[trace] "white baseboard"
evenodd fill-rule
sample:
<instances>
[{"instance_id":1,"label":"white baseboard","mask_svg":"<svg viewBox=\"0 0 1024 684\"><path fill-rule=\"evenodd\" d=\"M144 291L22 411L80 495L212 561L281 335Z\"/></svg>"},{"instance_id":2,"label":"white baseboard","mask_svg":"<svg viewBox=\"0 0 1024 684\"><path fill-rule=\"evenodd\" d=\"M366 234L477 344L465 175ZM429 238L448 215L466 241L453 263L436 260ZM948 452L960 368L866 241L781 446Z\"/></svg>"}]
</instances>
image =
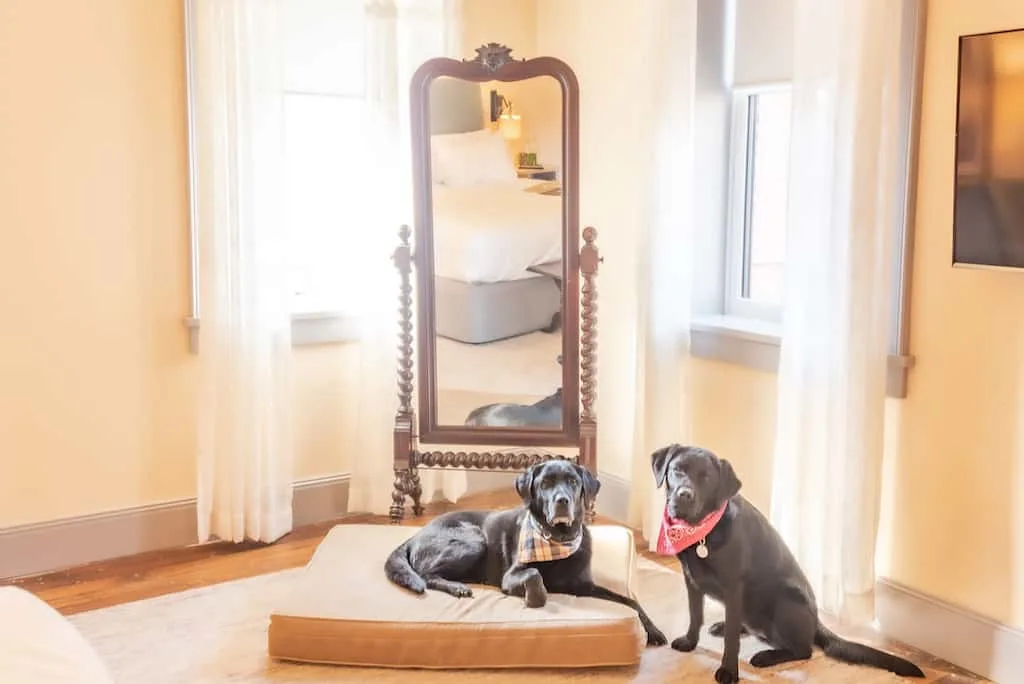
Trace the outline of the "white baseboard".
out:
<instances>
[{"instance_id":1,"label":"white baseboard","mask_svg":"<svg viewBox=\"0 0 1024 684\"><path fill-rule=\"evenodd\" d=\"M514 480L519 475L519 471L491 470L466 470L466 495L473 495L487 492L500 491L512 491L514 487Z\"/></svg>"},{"instance_id":2,"label":"white baseboard","mask_svg":"<svg viewBox=\"0 0 1024 684\"><path fill-rule=\"evenodd\" d=\"M601 487L596 506L597 513L619 523L626 524L629 516L630 496L630 481L606 472L599 472L599 479L601 483Z\"/></svg>"},{"instance_id":3,"label":"white baseboard","mask_svg":"<svg viewBox=\"0 0 1024 684\"><path fill-rule=\"evenodd\" d=\"M0 529L0 579L30 576L115 558L197 544L196 498L186 498L172 501ZM349 475L341 474L295 482L294 488L293 513L294 526L299 527L335 519L348 512ZM629 504L629 482L603 472L600 476L602 487L597 506L599 513L616 521L626 521ZM469 493L511 488L516 472L469 472Z\"/></svg>"},{"instance_id":4,"label":"white baseboard","mask_svg":"<svg viewBox=\"0 0 1024 684\"><path fill-rule=\"evenodd\" d=\"M886 636L928 653L1001 684L1024 684L1024 631L1000 623L963 608L952 605L885 578L877 582L875 608L880 630Z\"/></svg>"},{"instance_id":5,"label":"white baseboard","mask_svg":"<svg viewBox=\"0 0 1024 684\"><path fill-rule=\"evenodd\" d=\"M12 578L39 574L99 561L169 548L189 546L197 543L196 498L188 498L163 503L140 506L114 511L0 529L0 578ZM293 498L293 519L295 527L336 519L348 511L349 475L341 474L295 482Z\"/></svg>"}]
</instances>

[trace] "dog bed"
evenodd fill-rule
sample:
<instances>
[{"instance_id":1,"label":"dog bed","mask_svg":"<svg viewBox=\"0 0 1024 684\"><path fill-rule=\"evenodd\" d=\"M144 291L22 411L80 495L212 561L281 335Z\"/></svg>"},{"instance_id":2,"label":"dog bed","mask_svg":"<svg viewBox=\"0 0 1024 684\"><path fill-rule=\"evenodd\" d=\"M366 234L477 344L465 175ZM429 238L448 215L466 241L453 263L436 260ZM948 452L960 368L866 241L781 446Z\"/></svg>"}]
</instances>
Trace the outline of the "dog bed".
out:
<instances>
[{"instance_id":1,"label":"dog bed","mask_svg":"<svg viewBox=\"0 0 1024 684\"><path fill-rule=\"evenodd\" d=\"M609 601L550 594L545 608L528 609L520 598L506 596L493 587L474 586L474 597L459 599L433 590L417 596L388 582L383 573L384 560L393 549L420 528L410 526L337 525L322 540L290 597L269 616L268 651L272 658L310 663L399 668L457 669L496 668L571 668L625 666L638 664L647 639L634 610ZM607 525L591 526L594 543L592 568L595 582L612 590L635 597L631 586L636 560L633 536L627 528Z\"/></svg>"}]
</instances>

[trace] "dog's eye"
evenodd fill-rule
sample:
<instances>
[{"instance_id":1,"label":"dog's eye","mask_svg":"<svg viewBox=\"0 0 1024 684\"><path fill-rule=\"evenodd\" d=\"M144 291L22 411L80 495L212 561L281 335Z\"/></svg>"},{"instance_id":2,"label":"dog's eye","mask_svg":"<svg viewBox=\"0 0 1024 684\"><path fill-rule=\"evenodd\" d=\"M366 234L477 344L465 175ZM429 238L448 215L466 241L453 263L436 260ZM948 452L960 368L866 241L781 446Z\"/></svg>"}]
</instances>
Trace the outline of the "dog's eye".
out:
<instances>
[{"instance_id":1,"label":"dog's eye","mask_svg":"<svg viewBox=\"0 0 1024 684\"><path fill-rule=\"evenodd\" d=\"M574 488L578 486L579 483L577 479L573 478L569 478L568 481L569 486Z\"/></svg>"}]
</instances>

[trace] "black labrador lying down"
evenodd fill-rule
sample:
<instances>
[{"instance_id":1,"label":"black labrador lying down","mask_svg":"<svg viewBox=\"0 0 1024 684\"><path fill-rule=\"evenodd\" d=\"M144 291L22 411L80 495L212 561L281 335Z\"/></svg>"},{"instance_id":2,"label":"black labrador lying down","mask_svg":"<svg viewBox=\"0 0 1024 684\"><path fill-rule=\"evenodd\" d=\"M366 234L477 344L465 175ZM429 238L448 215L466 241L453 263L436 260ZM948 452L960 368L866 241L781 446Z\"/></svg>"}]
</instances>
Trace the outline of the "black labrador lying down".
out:
<instances>
[{"instance_id":1,"label":"black labrador lying down","mask_svg":"<svg viewBox=\"0 0 1024 684\"><path fill-rule=\"evenodd\" d=\"M420 595L430 588L458 597L472 596L471 582L499 587L506 595L524 597L527 607L544 607L549 592L604 599L626 605L636 610L646 632L648 645L662 646L668 641L636 601L594 584L591 573L591 536L583 521L587 505L597 494L601 484L590 472L570 461L558 459L538 463L516 478L515 488L525 505L515 509L500 511L453 511L434 519L391 553L385 564L386 576L394 583Z\"/></svg>"},{"instance_id":2,"label":"black labrador lying down","mask_svg":"<svg viewBox=\"0 0 1024 684\"><path fill-rule=\"evenodd\" d=\"M554 393L530 405L507 403L493 403L473 409L463 423L468 426L549 426L560 427L562 419L562 388L558 388Z\"/></svg>"},{"instance_id":3,"label":"black labrador lying down","mask_svg":"<svg viewBox=\"0 0 1024 684\"><path fill-rule=\"evenodd\" d=\"M755 634L772 647L755 654L749 662L758 668L811 658L812 646L821 647L827 656L850 663L873 666L907 677L924 677L924 673L913 663L882 651L841 638L820 623L813 589L783 540L762 513L738 494L741 484L729 462L702 448L673 445L655 451L650 458L657 486L666 488L666 507L658 542L658 553L678 556L684 572L689 604L689 627L685 635L672 641L672 649L687 652L696 648L704 617L704 596L708 595L725 605L725 621L710 626L711 635L724 637L723 657L714 679L720 683L738 682L738 652L741 635Z\"/></svg>"}]
</instances>

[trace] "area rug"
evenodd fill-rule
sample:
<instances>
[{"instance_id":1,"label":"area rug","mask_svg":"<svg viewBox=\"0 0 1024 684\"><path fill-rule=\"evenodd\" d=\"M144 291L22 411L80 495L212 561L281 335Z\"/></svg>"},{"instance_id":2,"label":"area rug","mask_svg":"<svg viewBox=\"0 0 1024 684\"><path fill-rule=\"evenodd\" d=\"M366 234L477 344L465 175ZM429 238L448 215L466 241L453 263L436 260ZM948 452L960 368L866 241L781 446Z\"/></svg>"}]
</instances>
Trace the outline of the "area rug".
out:
<instances>
[{"instance_id":1,"label":"area rug","mask_svg":"<svg viewBox=\"0 0 1024 684\"><path fill-rule=\"evenodd\" d=\"M302 569L293 569L78 614L70 618L109 666L116 682L127 684L203 684L240 683L266 684L356 682L376 683L399 682L502 684L540 684L553 681L666 683L711 683L721 655L722 641L703 633L698 651L685 655L667 647L646 649L640 667L582 671L576 670L461 671L444 672L332 667L275 662L266 657L268 614L302 577ZM741 676L744 682L818 682L864 684L902 681L888 672L837 663L816 653L812 661L760 671L744 663L763 646L756 639L746 638L741 653ZM641 558L637 574L639 599L670 640L684 632L687 621L686 595L681 575ZM707 623L721 618L721 607L708 600Z\"/></svg>"}]
</instances>

